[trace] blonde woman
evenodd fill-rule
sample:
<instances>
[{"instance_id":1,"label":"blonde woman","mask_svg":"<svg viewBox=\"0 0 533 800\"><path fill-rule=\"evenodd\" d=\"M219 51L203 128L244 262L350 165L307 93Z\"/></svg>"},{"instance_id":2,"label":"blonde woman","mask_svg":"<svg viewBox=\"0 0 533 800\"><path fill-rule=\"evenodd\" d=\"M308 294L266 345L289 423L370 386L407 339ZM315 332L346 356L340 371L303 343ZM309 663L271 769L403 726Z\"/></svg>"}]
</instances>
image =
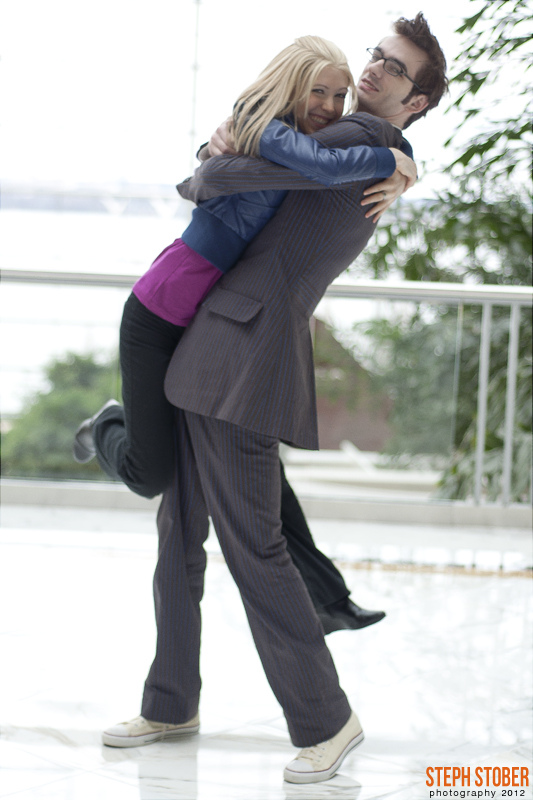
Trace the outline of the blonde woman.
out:
<instances>
[{"instance_id":1,"label":"blonde woman","mask_svg":"<svg viewBox=\"0 0 533 800\"><path fill-rule=\"evenodd\" d=\"M271 190L218 198L201 204L193 211L192 221L180 238L164 250L135 285L125 305L120 334L120 362L122 378L123 406L112 400L77 428L73 451L74 459L83 464L96 456L108 476L122 480L132 491L149 498L162 493L171 481L173 458L173 408L164 397L163 384L168 363L185 329L212 286L235 265L248 244L276 212L287 192ZM398 150L360 146L337 151L324 149L308 135L341 118L346 105L351 113L356 105L354 82L344 53L331 42L315 36L301 37L275 57L255 81L235 102L232 129L236 150L244 154L263 155L325 185L390 177L397 168L405 173L409 186L417 175L413 162ZM400 181L398 195L406 189L406 182Z\"/></svg>"}]
</instances>

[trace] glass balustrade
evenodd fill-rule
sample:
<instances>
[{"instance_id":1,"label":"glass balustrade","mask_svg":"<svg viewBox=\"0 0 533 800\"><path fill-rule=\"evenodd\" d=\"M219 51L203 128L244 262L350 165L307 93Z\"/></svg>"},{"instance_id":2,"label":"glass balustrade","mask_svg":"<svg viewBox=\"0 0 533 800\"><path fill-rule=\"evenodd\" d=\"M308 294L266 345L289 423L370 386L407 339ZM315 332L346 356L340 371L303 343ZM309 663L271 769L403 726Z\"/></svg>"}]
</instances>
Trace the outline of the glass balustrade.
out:
<instances>
[{"instance_id":1,"label":"glass balustrade","mask_svg":"<svg viewBox=\"0 0 533 800\"><path fill-rule=\"evenodd\" d=\"M331 491L356 493L358 497L384 497L415 501L469 500L504 504L529 502L531 487L531 387L528 365L531 331L530 291L523 288L374 282L332 286L311 322L315 353L318 415L321 453L284 448L284 459L304 483L329 485ZM70 460L70 446L81 408L95 411L106 397L121 397L117 357L120 316L134 278L124 275L102 275L44 271L4 270L2 301L1 407L4 477L62 480L107 480L96 463L81 466Z\"/></svg>"}]
</instances>

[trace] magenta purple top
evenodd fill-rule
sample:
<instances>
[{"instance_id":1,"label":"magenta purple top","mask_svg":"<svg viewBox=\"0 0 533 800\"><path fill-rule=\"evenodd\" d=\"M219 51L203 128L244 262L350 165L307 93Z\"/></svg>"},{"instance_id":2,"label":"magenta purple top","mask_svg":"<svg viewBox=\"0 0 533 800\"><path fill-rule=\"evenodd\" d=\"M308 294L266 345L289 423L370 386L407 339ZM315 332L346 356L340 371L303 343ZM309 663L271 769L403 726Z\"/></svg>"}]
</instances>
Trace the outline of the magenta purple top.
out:
<instances>
[{"instance_id":1,"label":"magenta purple top","mask_svg":"<svg viewBox=\"0 0 533 800\"><path fill-rule=\"evenodd\" d=\"M194 316L199 304L223 273L219 269L193 250L181 239L177 239L174 243L168 246L155 260L150 268L134 285L133 292L144 306L161 318L178 326L186 327Z\"/></svg>"}]
</instances>

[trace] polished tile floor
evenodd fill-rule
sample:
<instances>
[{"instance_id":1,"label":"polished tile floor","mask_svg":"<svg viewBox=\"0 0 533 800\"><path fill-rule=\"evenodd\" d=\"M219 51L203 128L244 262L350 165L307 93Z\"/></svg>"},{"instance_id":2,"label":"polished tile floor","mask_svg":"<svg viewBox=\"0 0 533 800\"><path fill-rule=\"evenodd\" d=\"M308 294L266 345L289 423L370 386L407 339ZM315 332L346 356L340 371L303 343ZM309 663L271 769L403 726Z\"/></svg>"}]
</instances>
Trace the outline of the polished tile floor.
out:
<instances>
[{"instance_id":1,"label":"polished tile floor","mask_svg":"<svg viewBox=\"0 0 533 800\"><path fill-rule=\"evenodd\" d=\"M525 532L502 534L480 530L461 533L457 529L430 531L389 526L313 522L315 536L340 562L354 599L369 608L385 608L388 618L365 631L334 633L327 638L343 685L365 728L366 742L347 759L339 774L329 782L300 788L282 782L282 769L293 753L281 712L265 680L253 646L237 591L219 554L216 540L209 539L209 558L203 614L201 733L184 741L124 750L102 747L99 736L105 726L137 715L143 682L153 654L154 640L151 583L156 551L152 514L6 507L0 537L1 679L0 798L31 800L269 800L321 798L428 800L432 797L532 797L531 788L497 789L490 783L474 786L475 768L496 778L528 768L531 785L532 584L524 568L532 565ZM472 571L443 565L429 569L428 547L436 554L449 551L448 535L455 554L497 553L505 569L493 570L487 562ZM471 788L436 789L437 772L427 773L429 767L471 767ZM392 547L410 547L410 564L403 566L390 557ZM365 569L355 566L352 557L365 558L365 541L369 547ZM435 782L432 788L425 784L431 774Z\"/></svg>"}]
</instances>

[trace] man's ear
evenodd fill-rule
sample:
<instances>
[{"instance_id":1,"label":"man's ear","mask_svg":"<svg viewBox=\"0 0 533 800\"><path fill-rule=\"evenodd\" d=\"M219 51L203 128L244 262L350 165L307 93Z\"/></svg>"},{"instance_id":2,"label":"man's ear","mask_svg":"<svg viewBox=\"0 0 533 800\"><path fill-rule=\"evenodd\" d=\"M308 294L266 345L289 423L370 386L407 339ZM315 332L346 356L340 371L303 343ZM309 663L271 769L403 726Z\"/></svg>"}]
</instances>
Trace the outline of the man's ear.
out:
<instances>
[{"instance_id":1,"label":"man's ear","mask_svg":"<svg viewBox=\"0 0 533 800\"><path fill-rule=\"evenodd\" d=\"M408 109L412 114L419 113L425 109L429 105L427 96L423 94L420 94L413 97L406 105L406 109Z\"/></svg>"}]
</instances>

